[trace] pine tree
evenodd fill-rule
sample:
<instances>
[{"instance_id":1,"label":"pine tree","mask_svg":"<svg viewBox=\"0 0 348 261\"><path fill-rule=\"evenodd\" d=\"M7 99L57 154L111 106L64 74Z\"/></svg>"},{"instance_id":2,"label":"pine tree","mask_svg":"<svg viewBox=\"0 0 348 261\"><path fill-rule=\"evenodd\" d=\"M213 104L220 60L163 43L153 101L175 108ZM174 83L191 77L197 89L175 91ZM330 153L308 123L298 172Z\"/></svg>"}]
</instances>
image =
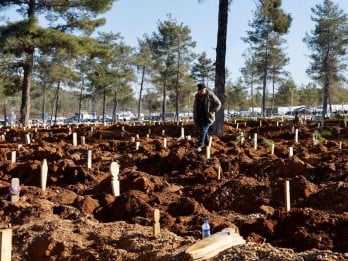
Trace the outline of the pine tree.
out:
<instances>
[{"instance_id":1,"label":"pine tree","mask_svg":"<svg viewBox=\"0 0 348 261\"><path fill-rule=\"evenodd\" d=\"M110 9L114 0L82 1L70 1L60 0L54 1L32 0L23 1L21 0L3 0L0 4L0 11L11 9L15 10L21 15L23 19L19 21L8 22L6 25L0 27L0 52L5 55L11 55L11 67L18 67L23 69L22 98L20 112L20 122L25 125L28 124L30 113L30 92L32 81L34 66L35 55L38 50L46 50L58 48L62 48L73 54L83 52L83 46L88 43L88 38L82 36L91 34L96 27L105 23L105 19L97 19L97 16ZM44 27L39 23L39 19L45 18L48 23L48 27ZM81 36L73 35L74 32L78 32Z\"/></svg>"},{"instance_id":2,"label":"pine tree","mask_svg":"<svg viewBox=\"0 0 348 261\"><path fill-rule=\"evenodd\" d=\"M286 61L284 54L282 54L281 47L282 41L280 36L287 33L291 23L291 16L287 14L280 8L281 4L281 0L259 0L259 4L255 13L254 14L254 18L250 25L254 30L247 32L248 36L243 40L251 45L251 48L255 55L255 60L257 64L259 78L260 77L263 83L262 94L262 115L265 116L266 102L266 95L267 83L271 69L277 67L277 71L286 64L283 62ZM275 57L282 57L282 59L275 59Z\"/></svg>"},{"instance_id":3,"label":"pine tree","mask_svg":"<svg viewBox=\"0 0 348 261\"><path fill-rule=\"evenodd\" d=\"M185 79L184 75L189 74L189 65L193 59L193 54L192 49L194 48L195 44L190 35L190 29L182 24L178 24L177 21L168 14L168 20L164 21L159 21L158 26L158 32L153 32L152 37L145 36L150 45L153 56L152 73L152 82L162 93L162 120L165 121L165 117L168 97L174 95L175 97L175 103L176 115L178 116L180 100L179 100L182 89L186 84L181 80Z\"/></svg>"},{"instance_id":4,"label":"pine tree","mask_svg":"<svg viewBox=\"0 0 348 261\"><path fill-rule=\"evenodd\" d=\"M197 58L197 62L193 64L191 71L191 74L194 79L199 82L205 84L205 86L209 87L209 81L213 80L215 71L214 65L211 59L208 58L206 52L202 52Z\"/></svg>"},{"instance_id":5,"label":"pine tree","mask_svg":"<svg viewBox=\"0 0 348 261\"><path fill-rule=\"evenodd\" d=\"M347 66L346 62L348 42L348 21L347 14L336 4L329 0L324 0L322 4L317 5L311 9L313 14L312 19L315 23L315 29L308 33L306 33L304 40L308 47L312 52L310 56L311 60L310 66L306 73L323 87L323 103L322 118L323 124L328 108L328 104L330 99L331 91L334 85L342 82L346 79L344 73ZM330 105L330 107L330 113L332 110Z\"/></svg>"}]
</instances>

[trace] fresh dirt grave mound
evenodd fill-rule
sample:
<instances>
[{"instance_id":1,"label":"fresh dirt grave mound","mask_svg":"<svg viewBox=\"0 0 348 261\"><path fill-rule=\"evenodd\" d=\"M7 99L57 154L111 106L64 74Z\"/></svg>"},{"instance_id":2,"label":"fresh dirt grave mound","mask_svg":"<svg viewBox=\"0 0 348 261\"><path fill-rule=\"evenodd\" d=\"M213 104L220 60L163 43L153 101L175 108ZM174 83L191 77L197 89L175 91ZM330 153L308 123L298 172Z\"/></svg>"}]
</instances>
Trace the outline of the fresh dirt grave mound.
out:
<instances>
[{"instance_id":1,"label":"fresh dirt grave mound","mask_svg":"<svg viewBox=\"0 0 348 261\"><path fill-rule=\"evenodd\" d=\"M161 125L114 125L109 127L95 126L75 126L47 129L39 128L35 134L35 140L29 145L24 144L18 151L18 146L24 139L25 132L19 129L3 130L6 135L6 143L0 144L1 157L0 170L0 192L2 196L1 226L14 228L15 260L26 259L33 254L38 261L47 258L47 252L54 256L72 255L76 258L86 255L86 259L102 258L104 251L130 259L163 257L157 244L147 249L140 241L153 241L145 236L145 228L139 227L138 244L134 235L127 237L127 232L123 228L118 239L104 239L96 233L78 243L77 233L88 233L88 229L79 227L84 222L91 222L101 229L122 223L121 227L152 226L154 209L159 209L161 214L160 222L163 229L176 233L182 246L200 237L200 228L203 219L208 219L213 233L229 226L237 226L242 236L250 242L269 243L276 247L290 248L297 252L313 249L336 251L342 254L348 252L346 241L348 222L346 197L348 193L348 131L340 121L331 122L329 127L319 128L317 124L295 125L289 121L277 125L275 121L263 119L261 127L259 121L238 122L239 128L233 123L226 123L224 137L213 137L210 159L204 153L194 153L197 132L192 124L179 125L168 123ZM10 179L18 176L21 183L21 200L13 205L6 201ZM109 167L114 160L121 165L119 177L121 196L113 197ZM55 230L49 231L54 226L59 226L58 220L63 220L63 229L72 229L66 224L75 224L68 241L52 241ZM48 163L47 189L43 192L40 187L40 167L45 158ZM284 184L286 180L290 180L291 212L285 212ZM72 132L86 137L86 144L72 145ZM166 258L179 256L180 248L174 249L165 248ZM193 139L179 139L182 126ZM22 232L25 224L32 224L34 219L38 226L29 226L25 228L36 232L31 234ZM9 157L13 149L17 150L17 163L11 163ZM87 169L87 153L92 150L92 168ZM299 129L299 142L295 143L293 129ZM254 133L258 134L257 147L255 151L253 141ZM320 138L314 146L313 132ZM294 155L289 158L289 147L293 147ZM167 137L167 148L163 147L163 138ZM24 236L28 242L23 245L20 235ZM126 244L133 244L132 249L124 249ZM273 142L275 146L272 156L270 146ZM137 151L135 141L141 142ZM240 138L243 132L244 138L243 144ZM92 246L93 250L85 249Z\"/></svg>"}]
</instances>

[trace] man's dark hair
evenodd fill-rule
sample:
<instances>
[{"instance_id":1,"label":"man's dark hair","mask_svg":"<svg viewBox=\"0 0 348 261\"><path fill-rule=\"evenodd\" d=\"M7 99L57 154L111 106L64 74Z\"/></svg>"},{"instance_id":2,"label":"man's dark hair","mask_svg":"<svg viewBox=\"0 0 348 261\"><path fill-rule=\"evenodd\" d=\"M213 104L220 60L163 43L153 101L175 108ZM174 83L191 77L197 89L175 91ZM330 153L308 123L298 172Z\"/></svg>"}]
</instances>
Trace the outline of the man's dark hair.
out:
<instances>
[{"instance_id":1,"label":"man's dark hair","mask_svg":"<svg viewBox=\"0 0 348 261\"><path fill-rule=\"evenodd\" d=\"M198 84L197 85L197 90L201 90L206 88L206 86L204 84L200 83Z\"/></svg>"}]
</instances>

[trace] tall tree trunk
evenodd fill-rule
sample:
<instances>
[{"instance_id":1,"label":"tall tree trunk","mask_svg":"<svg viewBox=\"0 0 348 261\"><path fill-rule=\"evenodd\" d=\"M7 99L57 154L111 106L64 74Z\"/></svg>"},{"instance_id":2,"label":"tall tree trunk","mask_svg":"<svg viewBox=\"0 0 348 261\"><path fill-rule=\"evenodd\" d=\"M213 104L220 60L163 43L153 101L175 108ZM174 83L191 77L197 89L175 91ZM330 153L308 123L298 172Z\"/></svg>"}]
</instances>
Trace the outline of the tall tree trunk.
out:
<instances>
[{"instance_id":1,"label":"tall tree trunk","mask_svg":"<svg viewBox=\"0 0 348 261\"><path fill-rule=\"evenodd\" d=\"M268 40L266 41L265 58L264 66L263 79L262 97L262 107L261 114L262 112L262 117L265 117L266 101L266 90L267 86L268 68Z\"/></svg>"},{"instance_id":2,"label":"tall tree trunk","mask_svg":"<svg viewBox=\"0 0 348 261\"><path fill-rule=\"evenodd\" d=\"M175 87L176 91L176 102L175 106L176 112L175 118L179 123L179 93L180 95L179 86L179 81L180 63L181 56L180 49L180 39L178 36L178 47L177 45L178 51L177 49L178 53L177 67Z\"/></svg>"},{"instance_id":3,"label":"tall tree trunk","mask_svg":"<svg viewBox=\"0 0 348 261\"><path fill-rule=\"evenodd\" d=\"M272 96L271 111L271 116L273 116L273 109L275 101L275 75L273 70L272 75Z\"/></svg>"},{"instance_id":4,"label":"tall tree trunk","mask_svg":"<svg viewBox=\"0 0 348 261\"><path fill-rule=\"evenodd\" d=\"M30 116L30 109L31 105L30 94L31 87L32 75L34 60L34 48L29 48L29 49L26 53L25 64L23 67L24 72L22 90L22 96L20 110L20 123L26 126L28 125ZM35 0L29 0L28 5L28 13L27 11L28 18L28 26L30 26L30 24L34 22L35 16Z\"/></svg>"},{"instance_id":5,"label":"tall tree trunk","mask_svg":"<svg viewBox=\"0 0 348 261\"><path fill-rule=\"evenodd\" d=\"M51 120L50 124L53 125L55 125L55 122L53 121L55 108L57 106L56 101L57 99L56 98L58 94L58 89L57 89L54 96L52 103L51 114L50 116Z\"/></svg>"},{"instance_id":6,"label":"tall tree trunk","mask_svg":"<svg viewBox=\"0 0 348 261\"><path fill-rule=\"evenodd\" d=\"M102 116L103 114L102 119L103 119L102 122L105 123L105 119L106 107L106 91L104 88L103 97L103 105Z\"/></svg>"},{"instance_id":7,"label":"tall tree trunk","mask_svg":"<svg viewBox=\"0 0 348 261\"><path fill-rule=\"evenodd\" d=\"M117 117L116 113L118 105L117 98L117 92L115 89L114 96L113 106L112 117L112 121L113 123L117 121Z\"/></svg>"},{"instance_id":8,"label":"tall tree trunk","mask_svg":"<svg viewBox=\"0 0 348 261\"><path fill-rule=\"evenodd\" d=\"M167 89L166 91L167 85L166 87L167 83L167 75L165 75L163 86L163 93L162 108L162 121L165 122L166 118L165 120L166 106L166 93Z\"/></svg>"},{"instance_id":9,"label":"tall tree trunk","mask_svg":"<svg viewBox=\"0 0 348 261\"><path fill-rule=\"evenodd\" d=\"M4 124L7 125L7 111L6 102L6 98L4 98L3 111L4 109Z\"/></svg>"},{"instance_id":10,"label":"tall tree trunk","mask_svg":"<svg viewBox=\"0 0 348 261\"><path fill-rule=\"evenodd\" d=\"M43 95L42 110L42 121L44 125L46 122L46 83L44 80L43 87Z\"/></svg>"},{"instance_id":11,"label":"tall tree trunk","mask_svg":"<svg viewBox=\"0 0 348 261\"><path fill-rule=\"evenodd\" d=\"M56 125L57 122L57 118L59 103L59 97L60 85L60 81L58 81L57 86L56 102L55 113L55 119L54 121Z\"/></svg>"},{"instance_id":12,"label":"tall tree trunk","mask_svg":"<svg viewBox=\"0 0 348 261\"><path fill-rule=\"evenodd\" d=\"M218 136L222 136L223 134L224 119L225 85L225 69L226 47L227 34L228 14L229 0L219 0L218 23L217 45L216 52L215 80L215 91L222 104L221 109L217 112L216 116L216 120L214 124L212 129L214 134Z\"/></svg>"},{"instance_id":13,"label":"tall tree trunk","mask_svg":"<svg viewBox=\"0 0 348 261\"><path fill-rule=\"evenodd\" d=\"M253 89L254 83L254 72L252 72L251 79L251 98L252 114L254 118L254 87Z\"/></svg>"},{"instance_id":14,"label":"tall tree trunk","mask_svg":"<svg viewBox=\"0 0 348 261\"><path fill-rule=\"evenodd\" d=\"M23 81L22 90L22 97L20 111L20 123L24 125L22 126L27 126L29 122L30 114L30 105L31 107L30 93L32 77L33 63L33 53L28 53L27 56L26 62L27 64L23 67L24 71Z\"/></svg>"},{"instance_id":15,"label":"tall tree trunk","mask_svg":"<svg viewBox=\"0 0 348 261\"><path fill-rule=\"evenodd\" d=\"M80 92L79 100L78 115L78 123L80 123L81 115L82 99L83 92L84 86L84 78L82 77L81 87Z\"/></svg>"},{"instance_id":16,"label":"tall tree trunk","mask_svg":"<svg viewBox=\"0 0 348 261\"><path fill-rule=\"evenodd\" d=\"M138 113L137 117L138 121L140 120L141 108L142 90L143 92L144 82L145 76L145 72L146 70L144 65L142 68L142 76L141 81L139 94L138 107Z\"/></svg>"}]
</instances>

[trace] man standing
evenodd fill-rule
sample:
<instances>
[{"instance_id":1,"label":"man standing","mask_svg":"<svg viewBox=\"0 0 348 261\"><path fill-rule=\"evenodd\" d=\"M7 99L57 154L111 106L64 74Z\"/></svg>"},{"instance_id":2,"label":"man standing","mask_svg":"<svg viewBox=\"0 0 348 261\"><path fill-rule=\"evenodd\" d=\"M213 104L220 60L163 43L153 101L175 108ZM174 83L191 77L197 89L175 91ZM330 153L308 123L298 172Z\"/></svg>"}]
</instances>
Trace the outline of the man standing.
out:
<instances>
[{"instance_id":1,"label":"man standing","mask_svg":"<svg viewBox=\"0 0 348 261\"><path fill-rule=\"evenodd\" d=\"M196 92L193 108L193 115L194 121L196 125L199 129L199 137L197 146L195 150L198 152L202 152L202 147L204 144L207 145L209 144L209 140L208 131L210 126L214 123L215 119L215 114L221 107L221 102L217 96L212 92L207 89L205 85L200 83L201 84L197 84L197 94Z\"/></svg>"}]
</instances>

